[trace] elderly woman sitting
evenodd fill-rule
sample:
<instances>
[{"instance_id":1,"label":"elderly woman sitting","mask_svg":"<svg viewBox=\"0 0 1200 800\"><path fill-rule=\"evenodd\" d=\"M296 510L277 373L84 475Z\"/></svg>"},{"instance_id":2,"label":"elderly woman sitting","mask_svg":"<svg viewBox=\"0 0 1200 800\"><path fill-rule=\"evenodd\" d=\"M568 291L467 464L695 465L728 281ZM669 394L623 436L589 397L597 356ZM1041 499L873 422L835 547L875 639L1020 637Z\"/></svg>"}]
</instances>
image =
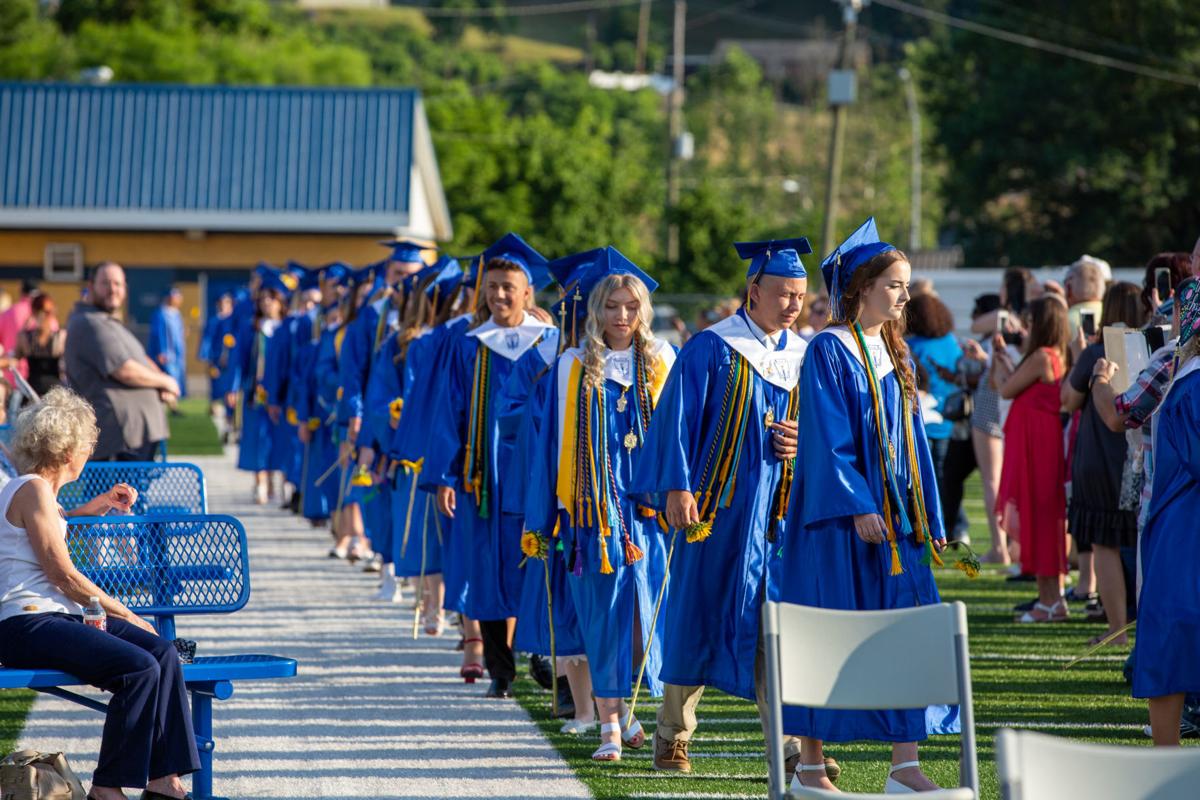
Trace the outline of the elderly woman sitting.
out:
<instances>
[{"instance_id":1,"label":"elderly woman sitting","mask_svg":"<svg viewBox=\"0 0 1200 800\"><path fill-rule=\"evenodd\" d=\"M73 566L66 543L67 523L55 496L62 487L78 478L99 435L93 410L86 401L66 389L56 388L17 417L10 449L21 475L0 489L0 663L13 668L62 670L112 693L89 800L124 800L122 787L143 788L143 800L187 797L178 776L197 771L199 763L180 663L173 644L157 635L153 627L100 589ZM79 515L100 515L114 509L128 512L137 495L131 487L119 484L73 512ZM107 632L83 624L81 603L85 603L97 596L108 616Z\"/></svg>"}]
</instances>

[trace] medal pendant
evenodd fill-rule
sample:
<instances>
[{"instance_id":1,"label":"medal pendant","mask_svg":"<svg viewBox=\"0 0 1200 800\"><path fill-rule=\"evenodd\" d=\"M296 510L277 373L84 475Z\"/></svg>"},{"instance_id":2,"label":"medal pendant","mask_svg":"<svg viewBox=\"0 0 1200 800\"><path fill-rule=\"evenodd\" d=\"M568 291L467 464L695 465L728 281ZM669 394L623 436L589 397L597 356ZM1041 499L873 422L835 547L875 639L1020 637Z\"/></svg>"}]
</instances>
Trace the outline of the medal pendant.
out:
<instances>
[{"instance_id":1,"label":"medal pendant","mask_svg":"<svg viewBox=\"0 0 1200 800\"><path fill-rule=\"evenodd\" d=\"M764 417L764 426L768 428L775 423L775 415L773 409L769 408L766 413Z\"/></svg>"},{"instance_id":2,"label":"medal pendant","mask_svg":"<svg viewBox=\"0 0 1200 800\"><path fill-rule=\"evenodd\" d=\"M623 392L616 402L615 406L618 413L625 413L627 406L627 401L626 397Z\"/></svg>"},{"instance_id":3,"label":"medal pendant","mask_svg":"<svg viewBox=\"0 0 1200 800\"><path fill-rule=\"evenodd\" d=\"M631 453L638 446L638 438L636 433L631 429L624 437L623 443L628 452Z\"/></svg>"}]
</instances>

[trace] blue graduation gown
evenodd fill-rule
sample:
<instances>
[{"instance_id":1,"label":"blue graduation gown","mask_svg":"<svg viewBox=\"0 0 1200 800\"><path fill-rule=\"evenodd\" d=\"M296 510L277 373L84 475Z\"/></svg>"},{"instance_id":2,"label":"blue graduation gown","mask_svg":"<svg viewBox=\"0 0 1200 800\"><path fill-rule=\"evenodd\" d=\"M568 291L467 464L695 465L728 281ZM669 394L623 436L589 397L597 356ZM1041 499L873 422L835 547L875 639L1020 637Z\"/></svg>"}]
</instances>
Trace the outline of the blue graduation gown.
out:
<instances>
[{"instance_id":1,"label":"blue graduation gown","mask_svg":"<svg viewBox=\"0 0 1200 800\"><path fill-rule=\"evenodd\" d=\"M297 415L302 422L318 420L318 427L312 434L309 452L309 465L302 496L302 514L310 520L327 519L336 508L339 477L337 472L331 475L319 486L314 483L337 459L336 414L338 384L337 353L338 328L328 324L321 332L316 343L308 342L300 351L302 362L308 366L300 381L300 390L295 396Z\"/></svg>"},{"instance_id":2,"label":"blue graduation gown","mask_svg":"<svg viewBox=\"0 0 1200 800\"><path fill-rule=\"evenodd\" d=\"M210 386L210 399L214 402L224 402L227 394L235 390L236 386L234 380L236 372L230 362L236 351L236 339L234 348L226 346L225 335L236 336L234 315L223 317L214 317L208 320L197 356L209 364Z\"/></svg>"},{"instance_id":3,"label":"blue graduation gown","mask_svg":"<svg viewBox=\"0 0 1200 800\"><path fill-rule=\"evenodd\" d=\"M557 429L545 415L552 407L547 404L556 394L549 390L554 373L547 366L528 361L526 369L514 371L505 387L501 413L502 426L516 429L517 444L514 450L514 464L526 465L525 471L516 472L511 478L513 491L506 497L514 502L509 511L525 517L524 530L537 530L551 541L547 561L524 558L523 579L513 646L515 650L549 656L551 652L550 602L553 606L554 652L556 656L575 656L585 651L572 596L567 586L566 555L562 539L552 538L554 525L534 529L525 513L526 499L533 482L527 479L537 452L540 431L547 428ZM550 594L548 599L546 583L547 568L550 576ZM536 367L536 374L523 374Z\"/></svg>"},{"instance_id":4,"label":"blue graduation gown","mask_svg":"<svg viewBox=\"0 0 1200 800\"><path fill-rule=\"evenodd\" d=\"M627 394L625 411L616 410L624 387L612 378L604 382L607 439L603 445L611 461L621 517L627 527L631 542L643 551L643 559L626 566L620 531L604 541L613 574L601 574L599 526L582 524L575 527L556 497L562 427L575 422L564 420L559 410L572 364L580 351L570 349L558 359L554 371L541 382L531 418L539 420L528 461L529 481L526 497L526 527L550 537L557 523L560 538L551 553L566 573L566 582L597 697L621 698L630 696L642 652L634 652L634 631L637 624L642 639L649 634L655 605L665 577L666 545L656 518L644 516L626 495L636 456L624 446L624 435L635 426L636 410L632 394ZM645 677L651 697L662 694L661 669L663 629L657 626L651 643ZM668 348L657 368L668 369L675 353ZM519 617L518 633L525 618Z\"/></svg>"},{"instance_id":5,"label":"blue graduation gown","mask_svg":"<svg viewBox=\"0 0 1200 800\"><path fill-rule=\"evenodd\" d=\"M1154 439L1155 466L1152 498L1140 546L1144 578L1139 603L1133 672L1133 697L1144 698L1200 691L1200 569L1200 536L1195 517L1200 505L1200 368L1200 358L1184 363L1156 416Z\"/></svg>"},{"instance_id":6,"label":"blue graduation gown","mask_svg":"<svg viewBox=\"0 0 1200 800\"><path fill-rule=\"evenodd\" d=\"M512 490L509 480L521 467L511 460L516 436L503 436L497 417L498 396L508 377L525 359L546 363L543 351L557 344L557 330L547 325L540 332L542 346L531 346L514 359L494 351L490 357L491 372L486 397L487 416L484 424L482 441L487 460L487 517L481 516L474 495L463 491L462 469L467 442L473 380L477 356L483 345L478 335L486 328L482 327L455 339L446 359L446 385L431 430L428 460L419 486L433 491L438 486L451 486L458 492L453 541L457 551L452 556L463 560L468 581L463 613L475 620L497 620L517 615L522 573L517 567L521 559L522 515L502 512L512 501L505 502L505 493ZM527 315L527 325L537 324Z\"/></svg>"},{"instance_id":7,"label":"blue graduation gown","mask_svg":"<svg viewBox=\"0 0 1200 800\"><path fill-rule=\"evenodd\" d=\"M286 446L284 426L273 423L270 418L267 403L261 402L260 387L264 392L267 386L277 382L279 361L273 350L279 347L283 322L263 319L259 323L259 330L255 332L252 326L238 338L237 348L246 355L242 359L243 413L242 433L239 444L238 469L251 471L280 470L284 467L283 457Z\"/></svg>"},{"instance_id":8,"label":"blue graduation gown","mask_svg":"<svg viewBox=\"0 0 1200 800\"><path fill-rule=\"evenodd\" d=\"M338 410L338 420L344 427L350 418L362 418L364 414L364 397L371 367L378 350L390 329L395 326L397 314L389 298L382 298L361 308L353 323L348 326L339 361L339 371L343 391ZM374 446L374 441L360 434L359 445ZM381 330L379 323L381 314L389 316Z\"/></svg>"},{"instance_id":9,"label":"blue graduation gown","mask_svg":"<svg viewBox=\"0 0 1200 800\"><path fill-rule=\"evenodd\" d=\"M178 383L183 396L186 396L186 360L184 327L182 317L178 309L161 305L152 313L147 349L147 355Z\"/></svg>"},{"instance_id":10,"label":"blue graduation gown","mask_svg":"<svg viewBox=\"0 0 1200 800\"><path fill-rule=\"evenodd\" d=\"M767 542L774 502L783 476L783 462L776 458L765 416L769 408L777 420L785 418L790 393L753 372L748 423L737 464L735 489L729 507L717 510L709 537L691 544L679 535L670 576L670 601L664 605L659 622L663 632L662 682L677 685L708 685L750 700L755 697L754 670L762 604L767 593L775 597L777 575L766 566L777 547ZM710 328L693 337L682 348L661 395L645 444L636 455L629 493L634 502L663 512L669 490L700 491L706 457L720 431L723 393L736 350ZM802 353L802 344L792 333L780 335L777 351L794 348ZM737 314L728 325L744 324Z\"/></svg>"},{"instance_id":11,"label":"blue graduation gown","mask_svg":"<svg viewBox=\"0 0 1200 800\"><path fill-rule=\"evenodd\" d=\"M874 610L904 608L940 602L930 565L920 563L925 549L911 534L898 541L903 573L892 577L890 545L866 543L856 535L853 515L882 512L884 481L878 466L876 425L865 368L842 340L830 330L812 339L802 368L798 459L779 565L781 576L772 599L818 607L848 610ZM784 710L784 731L790 735L809 736L832 742L863 740L904 742L924 740L928 732L953 732L957 709L931 708L927 730L926 710L874 711L815 710L788 706ZM897 449L896 477L901 486L908 486L910 472L902 447L901 389L895 372L889 372L880 379L884 412L891 438ZM935 475L923 424L919 418L914 421L916 448L930 530L936 539L945 538ZM879 353L885 363L879 374L891 367L885 353Z\"/></svg>"},{"instance_id":12,"label":"blue graduation gown","mask_svg":"<svg viewBox=\"0 0 1200 800\"><path fill-rule=\"evenodd\" d=\"M389 446L389 455L392 460L424 465L428 452L427 446L432 418L438 407L436 400L440 391L444 349L447 338L465 330L468 320L463 317L427 331L411 342L402 363L403 409ZM413 482L419 483L419 477L401 465L396 469L392 505L392 551L397 575L415 576L441 573L443 568L443 550L452 525L452 520L442 519L437 509L435 495L418 487L413 495ZM409 532L407 544L403 536L406 527ZM462 589L456 593L462 597Z\"/></svg>"},{"instance_id":13,"label":"blue graduation gown","mask_svg":"<svg viewBox=\"0 0 1200 800\"><path fill-rule=\"evenodd\" d=\"M390 404L402 395L404 360L400 353L398 333L392 330L387 336L375 355L370 371L364 396L363 417L363 441L375 442L377 463L387 457L386 449L395 433L391 425ZM392 481L386 479L363 494L365 526L375 552L381 554L385 563L394 563L394 511L395 493Z\"/></svg>"}]
</instances>

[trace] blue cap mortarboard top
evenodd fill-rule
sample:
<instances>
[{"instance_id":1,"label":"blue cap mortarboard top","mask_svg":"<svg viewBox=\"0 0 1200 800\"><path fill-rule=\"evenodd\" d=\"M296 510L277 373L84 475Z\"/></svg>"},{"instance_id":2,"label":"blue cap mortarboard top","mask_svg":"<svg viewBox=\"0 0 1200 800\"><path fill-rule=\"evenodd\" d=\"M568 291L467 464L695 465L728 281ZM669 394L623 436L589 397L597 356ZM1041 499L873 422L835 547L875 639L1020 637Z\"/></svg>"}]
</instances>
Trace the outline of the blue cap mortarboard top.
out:
<instances>
[{"instance_id":1,"label":"blue cap mortarboard top","mask_svg":"<svg viewBox=\"0 0 1200 800\"><path fill-rule=\"evenodd\" d=\"M555 317L562 317L568 309L573 309L576 318L580 319L586 316L587 302L591 292L601 281L612 275L628 274L637 277L646 287L649 293L653 293L658 287L658 283L614 247L609 246L597 251L586 251L590 253L599 253L595 260L576 268L564 285L565 296L551 307Z\"/></svg>"},{"instance_id":2,"label":"blue cap mortarboard top","mask_svg":"<svg viewBox=\"0 0 1200 800\"><path fill-rule=\"evenodd\" d=\"M551 283L552 276L547 268L548 260L523 240L519 235L510 232L488 248L483 254L484 269L494 258L514 264L524 272L534 290L542 290Z\"/></svg>"},{"instance_id":3,"label":"blue cap mortarboard top","mask_svg":"<svg viewBox=\"0 0 1200 800\"><path fill-rule=\"evenodd\" d=\"M813 253L812 249L807 237L799 238L752 242L738 242L733 244L740 258L752 260L746 275L747 280L756 279L763 275L772 275L787 278L806 278L807 274L799 255Z\"/></svg>"},{"instance_id":4,"label":"blue cap mortarboard top","mask_svg":"<svg viewBox=\"0 0 1200 800\"><path fill-rule=\"evenodd\" d=\"M270 276L278 273L280 271L277 268L265 261L260 261L256 266L253 273L261 280L267 279Z\"/></svg>"},{"instance_id":5,"label":"blue cap mortarboard top","mask_svg":"<svg viewBox=\"0 0 1200 800\"><path fill-rule=\"evenodd\" d=\"M296 288L299 282L291 273L277 270L267 274L262 278L261 285L261 289L273 289L278 291L283 295L285 299L289 297Z\"/></svg>"},{"instance_id":6,"label":"blue cap mortarboard top","mask_svg":"<svg viewBox=\"0 0 1200 800\"><path fill-rule=\"evenodd\" d=\"M833 319L840 319L842 315L841 300L855 270L877 255L896 249L893 245L880 241L874 217L870 217L831 253L824 260L821 265L822 274L830 297L831 313Z\"/></svg>"},{"instance_id":7,"label":"blue cap mortarboard top","mask_svg":"<svg viewBox=\"0 0 1200 800\"><path fill-rule=\"evenodd\" d=\"M340 261L336 261L325 265L318 270L312 270L319 275L321 280L342 283L347 276L353 272L353 268L344 262Z\"/></svg>"},{"instance_id":8,"label":"blue cap mortarboard top","mask_svg":"<svg viewBox=\"0 0 1200 800\"><path fill-rule=\"evenodd\" d=\"M451 294L462 282L464 278L464 273L457 259L447 256L442 256L431 269L435 270L435 276L425 287L426 294L432 297L435 291L443 298Z\"/></svg>"},{"instance_id":9,"label":"blue cap mortarboard top","mask_svg":"<svg viewBox=\"0 0 1200 800\"><path fill-rule=\"evenodd\" d=\"M413 239L401 239L385 240L378 243L382 245L392 248L392 253L387 261L408 262L423 262L421 254L424 249L431 249Z\"/></svg>"},{"instance_id":10,"label":"blue cap mortarboard top","mask_svg":"<svg viewBox=\"0 0 1200 800\"><path fill-rule=\"evenodd\" d=\"M600 260L604 253L604 248L596 248L579 252L550 261L547 267L554 279L561 287L566 287L573 279L576 272L593 264Z\"/></svg>"}]
</instances>

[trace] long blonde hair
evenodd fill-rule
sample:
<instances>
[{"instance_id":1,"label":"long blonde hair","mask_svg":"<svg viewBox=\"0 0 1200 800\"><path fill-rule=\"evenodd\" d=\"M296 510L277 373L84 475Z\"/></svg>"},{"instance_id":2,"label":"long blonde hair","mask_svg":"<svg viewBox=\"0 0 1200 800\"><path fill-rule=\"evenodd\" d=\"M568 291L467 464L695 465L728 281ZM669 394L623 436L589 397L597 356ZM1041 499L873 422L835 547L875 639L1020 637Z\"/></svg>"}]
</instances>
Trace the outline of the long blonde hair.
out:
<instances>
[{"instance_id":1,"label":"long blonde hair","mask_svg":"<svg viewBox=\"0 0 1200 800\"><path fill-rule=\"evenodd\" d=\"M588 303L588 313L582 337L584 380L587 385L598 388L604 384L604 354L605 350L603 313L607 302L616 291L623 288L629 290L638 302L637 325L634 332L633 347L639 349L648 374L643 379L652 383L654 376L653 369L648 350L652 340L652 328L653 312L648 289L637 276L630 274L613 274L602 279L590 293ZM635 375L635 381L644 377Z\"/></svg>"}]
</instances>

